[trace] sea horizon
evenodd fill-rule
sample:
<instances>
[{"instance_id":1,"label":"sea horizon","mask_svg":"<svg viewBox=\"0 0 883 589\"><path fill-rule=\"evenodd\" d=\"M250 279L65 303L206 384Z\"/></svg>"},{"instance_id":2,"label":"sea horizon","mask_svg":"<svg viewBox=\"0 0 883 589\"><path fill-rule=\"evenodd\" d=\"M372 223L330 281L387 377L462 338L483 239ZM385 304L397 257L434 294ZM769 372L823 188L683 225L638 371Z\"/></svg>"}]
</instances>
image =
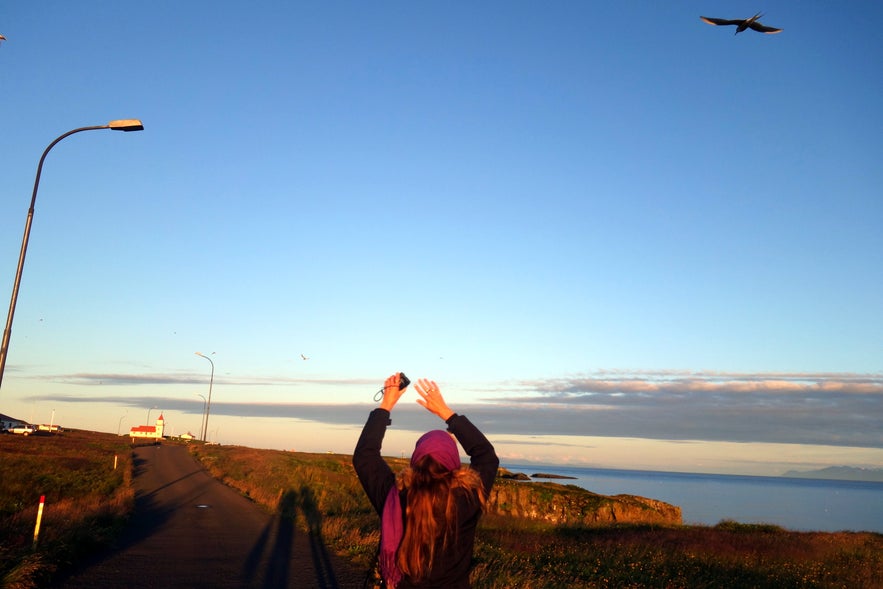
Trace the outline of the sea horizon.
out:
<instances>
[{"instance_id":1,"label":"sea horizon","mask_svg":"<svg viewBox=\"0 0 883 589\"><path fill-rule=\"evenodd\" d=\"M522 462L504 463L500 465L511 472L527 474L533 482L556 482L560 484L572 484L601 495L635 495L663 501L681 507L684 524L715 525L725 520L749 524L770 524L797 531L865 531L883 533L883 482L782 476L702 473L673 471L600 468ZM548 474L573 478L534 478L533 474Z\"/></svg>"},{"instance_id":2,"label":"sea horizon","mask_svg":"<svg viewBox=\"0 0 883 589\"><path fill-rule=\"evenodd\" d=\"M540 468L563 469L580 469L596 471L629 472L651 474L675 474L732 477L812 480L829 481L883 483L883 468L876 469L842 466L804 471L791 470L780 474L761 474L727 473L687 470L643 469L639 468L607 467L569 464L567 463L559 464L544 462L518 461L511 464L519 468L534 469ZM876 476L881 478L847 478L831 476L825 476L821 473L833 469L847 469L854 472L865 471L872 477ZM503 463L501 459L501 468L512 470ZM554 474L541 471L537 471L537 474Z\"/></svg>"}]
</instances>

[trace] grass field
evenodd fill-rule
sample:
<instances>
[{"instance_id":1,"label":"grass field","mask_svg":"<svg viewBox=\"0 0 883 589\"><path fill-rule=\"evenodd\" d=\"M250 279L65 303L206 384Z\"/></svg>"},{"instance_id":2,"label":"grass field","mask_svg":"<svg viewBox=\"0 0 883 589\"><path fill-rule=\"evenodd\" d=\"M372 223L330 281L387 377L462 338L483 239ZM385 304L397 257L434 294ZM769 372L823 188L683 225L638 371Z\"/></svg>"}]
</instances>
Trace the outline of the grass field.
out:
<instances>
[{"instance_id":1,"label":"grass field","mask_svg":"<svg viewBox=\"0 0 883 589\"><path fill-rule=\"evenodd\" d=\"M475 589L532 588L844 588L883 589L883 535L864 533L817 533L793 532L772 526L724 522L716 526L560 526L489 514L483 518L477 540L473 581ZM131 487L131 451L128 438L85 432L67 432L52 437L0 435L0 589L31 589L45 586L55 571L109 544L124 524L134 504ZM369 505L351 467L349 455L311 454L192 444L191 451L213 475L272 512L282 513L360 566L368 567L379 541L378 518ZM40 540L35 550L32 545L39 495L47 496ZM405 461L390 458L395 469ZM115 455L119 466L112 469Z\"/></svg>"},{"instance_id":2,"label":"grass field","mask_svg":"<svg viewBox=\"0 0 883 589\"><path fill-rule=\"evenodd\" d=\"M817 533L793 532L774 526L723 522L715 526L673 526L651 525L607 526L558 526L503 516L484 516L477 539L473 583L474 589L603 588L844 588L883 588L883 535L866 533ZM363 493L350 464L350 455L316 455L235 447L193 446L192 451L215 476L273 511L284 505L290 510L304 509L303 521L311 521L326 543L365 567L374 555L379 537L379 521ZM395 470L404 467L405 460L389 459Z\"/></svg>"},{"instance_id":3,"label":"grass field","mask_svg":"<svg viewBox=\"0 0 883 589\"><path fill-rule=\"evenodd\" d=\"M128 438L88 432L69 431L58 434L21 436L9 434L0 436L0 573L0 588L27 589L45 586L55 571L105 546L113 539L133 508L134 500L131 484L132 462ZM46 497L38 544L34 547L36 516L41 495Z\"/></svg>"}]
</instances>

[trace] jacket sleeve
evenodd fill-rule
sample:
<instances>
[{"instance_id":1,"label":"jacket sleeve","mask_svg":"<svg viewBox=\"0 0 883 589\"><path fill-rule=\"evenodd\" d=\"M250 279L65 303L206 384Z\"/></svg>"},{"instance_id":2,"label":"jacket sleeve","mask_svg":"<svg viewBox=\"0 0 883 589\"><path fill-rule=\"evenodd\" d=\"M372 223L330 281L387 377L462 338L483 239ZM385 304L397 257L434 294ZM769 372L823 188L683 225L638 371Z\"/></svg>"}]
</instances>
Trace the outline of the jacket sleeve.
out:
<instances>
[{"instance_id":1,"label":"jacket sleeve","mask_svg":"<svg viewBox=\"0 0 883 589\"><path fill-rule=\"evenodd\" d=\"M377 408L371 412L359 438L353 456L353 465L357 475L370 501L379 515L382 515L382 510L389 490L395 483L395 476L388 464L381 456L381 445L387 426L391 423L389 411Z\"/></svg>"},{"instance_id":2,"label":"jacket sleeve","mask_svg":"<svg viewBox=\"0 0 883 589\"><path fill-rule=\"evenodd\" d=\"M470 457L470 467L478 472L483 483L486 494L490 491L495 480L499 464L499 460L491 443L465 416L454 414L447 420L448 431L452 433Z\"/></svg>"}]
</instances>

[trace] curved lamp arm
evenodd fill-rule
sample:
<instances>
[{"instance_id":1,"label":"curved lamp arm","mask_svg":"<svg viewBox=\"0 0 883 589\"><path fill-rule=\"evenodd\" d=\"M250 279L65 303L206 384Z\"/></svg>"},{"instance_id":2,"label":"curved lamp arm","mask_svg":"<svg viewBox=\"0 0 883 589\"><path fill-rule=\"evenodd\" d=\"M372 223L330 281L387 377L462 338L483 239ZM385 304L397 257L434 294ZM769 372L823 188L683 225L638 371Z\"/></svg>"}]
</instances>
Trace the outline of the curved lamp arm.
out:
<instances>
[{"instance_id":1,"label":"curved lamp arm","mask_svg":"<svg viewBox=\"0 0 883 589\"><path fill-rule=\"evenodd\" d=\"M25 226L21 249L17 267L7 319L0 348L0 387L2 387L2 382L7 356L13 320L29 238L34 212L35 203L37 195L44 160L51 149L59 142L69 136L80 132L93 130L108 129L124 131L138 131L143 130L143 125L140 120L134 119L110 121L107 125L81 127L62 134L49 144L42 154L38 164L32 195Z\"/></svg>"}]
</instances>

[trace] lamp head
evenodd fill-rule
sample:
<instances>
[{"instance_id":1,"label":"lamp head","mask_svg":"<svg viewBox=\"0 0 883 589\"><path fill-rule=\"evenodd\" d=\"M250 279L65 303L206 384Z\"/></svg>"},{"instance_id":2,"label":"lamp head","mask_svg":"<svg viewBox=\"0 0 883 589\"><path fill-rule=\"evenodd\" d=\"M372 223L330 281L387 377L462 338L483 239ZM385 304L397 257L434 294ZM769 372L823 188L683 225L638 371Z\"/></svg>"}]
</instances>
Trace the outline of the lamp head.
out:
<instances>
[{"instance_id":1,"label":"lamp head","mask_svg":"<svg viewBox=\"0 0 883 589\"><path fill-rule=\"evenodd\" d=\"M144 129L142 122L137 119L126 119L122 120L113 120L108 123L108 128L127 132L132 131L140 131Z\"/></svg>"}]
</instances>

